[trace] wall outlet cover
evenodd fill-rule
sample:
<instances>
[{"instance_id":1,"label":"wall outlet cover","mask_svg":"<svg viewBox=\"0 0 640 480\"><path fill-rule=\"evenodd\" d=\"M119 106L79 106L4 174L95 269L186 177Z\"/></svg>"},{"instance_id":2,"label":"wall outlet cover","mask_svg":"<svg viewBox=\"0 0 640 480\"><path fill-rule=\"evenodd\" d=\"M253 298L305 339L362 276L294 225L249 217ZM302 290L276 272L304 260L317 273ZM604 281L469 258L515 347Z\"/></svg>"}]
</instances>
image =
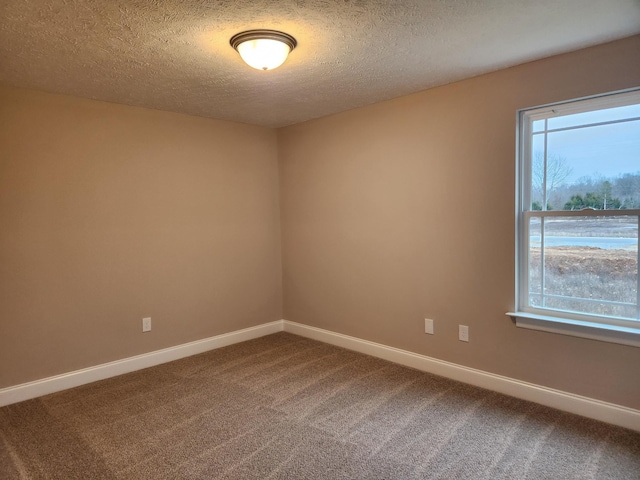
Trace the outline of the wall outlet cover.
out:
<instances>
[{"instance_id":1,"label":"wall outlet cover","mask_svg":"<svg viewBox=\"0 0 640 480\"><path fill-rule=\"evenodd\" d=\"M425 333L430 334L434 334L434 323L433 319L431 319L425 318Z\"/></svg>"},{"instance_id":2,"label":"wall outlet cover","mask_svg":"<svg viewBox=\"0 0 640 480\"><path fill-rule=\"evenodd\" d=\"M459 325L459 339L460 341L469 342L469 327L465 325Z\"/></svg>"}]
</instances>

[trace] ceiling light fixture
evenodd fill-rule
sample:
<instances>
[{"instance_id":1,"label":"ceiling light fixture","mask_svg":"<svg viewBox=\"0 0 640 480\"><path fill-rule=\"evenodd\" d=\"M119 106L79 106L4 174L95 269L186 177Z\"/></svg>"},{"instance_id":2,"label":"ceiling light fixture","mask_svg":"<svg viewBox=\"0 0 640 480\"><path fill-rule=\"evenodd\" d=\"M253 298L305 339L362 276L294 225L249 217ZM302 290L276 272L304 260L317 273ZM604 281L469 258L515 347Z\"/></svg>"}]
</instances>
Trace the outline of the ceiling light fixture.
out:
<instances>
[{"instance_id":1,"label":"ceiling light fixture","mask_svg":"<svg viewBox=\"0 0 640 480\"><path fill-rule=\"evenodd\" d=\"M249 30L235 35L230 39L230 43L233 48L238 51L243 60L251 67L261 70L270 70L278 67L285 61L289 53L296 47L297 43L294 37L282 32L271 30Z\"/></svg>"}]
</instances>

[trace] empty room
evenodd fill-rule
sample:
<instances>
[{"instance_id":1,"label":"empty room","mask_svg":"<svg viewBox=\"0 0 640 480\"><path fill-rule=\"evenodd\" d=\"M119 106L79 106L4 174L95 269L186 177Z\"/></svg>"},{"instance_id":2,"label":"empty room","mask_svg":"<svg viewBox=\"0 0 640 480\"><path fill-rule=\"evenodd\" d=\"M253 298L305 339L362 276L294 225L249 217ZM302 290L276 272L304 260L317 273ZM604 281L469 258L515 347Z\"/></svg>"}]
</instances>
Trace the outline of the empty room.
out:
<instances>
[{"instance_id":1,"label":"empty room","mask_svg":"<svg viewBox=\"0 0 640 480\"><path fill-rule=\"evenodd\" d=\"M0 4L0 479L640 479L640 307L638 231L640 220L640 4L635 0L209 0L3 0Z\"/></svg>"}]
</instances>

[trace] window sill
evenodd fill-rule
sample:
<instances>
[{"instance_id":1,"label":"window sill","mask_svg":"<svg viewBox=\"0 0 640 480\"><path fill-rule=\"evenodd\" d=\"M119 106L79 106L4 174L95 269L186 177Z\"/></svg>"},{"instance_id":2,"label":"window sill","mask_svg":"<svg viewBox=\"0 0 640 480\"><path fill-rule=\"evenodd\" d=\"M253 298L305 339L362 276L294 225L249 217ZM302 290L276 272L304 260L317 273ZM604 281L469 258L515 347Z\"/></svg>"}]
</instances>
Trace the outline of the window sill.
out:
<instances>
[{"instance_id":1,"label":"window sill","mask_svg":"<svg viewBox=\"0 0 640 480\"><path fill-rule=\"evenodd\" d=\"M608 324L584 321L543 315L524 312L510 312L505 314L515 319L516 326L520 328L524 328L583 338L638 347L640 347L640 326L636 328L617 326Z\"/></svg>"}]
</instances>

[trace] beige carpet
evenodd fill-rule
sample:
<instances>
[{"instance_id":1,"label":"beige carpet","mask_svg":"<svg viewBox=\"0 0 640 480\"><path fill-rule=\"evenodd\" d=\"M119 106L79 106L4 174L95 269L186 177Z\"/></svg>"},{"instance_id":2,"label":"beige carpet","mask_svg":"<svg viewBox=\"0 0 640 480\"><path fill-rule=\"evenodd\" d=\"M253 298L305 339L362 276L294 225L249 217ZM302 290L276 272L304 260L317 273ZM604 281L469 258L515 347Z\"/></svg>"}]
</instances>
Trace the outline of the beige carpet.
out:
<instances>
[{"instance_id":1,"label":"beige carpet","mask_svg":"<svg viewBox=\"0 0 640 480\"><path fill-rule=\"evenodd\" d=\"M640 434L455 382L286 333L281 333L0 409L0 479L28 478L93 479L415 479L640 479Z\"/></svg>"}]
</instances>

